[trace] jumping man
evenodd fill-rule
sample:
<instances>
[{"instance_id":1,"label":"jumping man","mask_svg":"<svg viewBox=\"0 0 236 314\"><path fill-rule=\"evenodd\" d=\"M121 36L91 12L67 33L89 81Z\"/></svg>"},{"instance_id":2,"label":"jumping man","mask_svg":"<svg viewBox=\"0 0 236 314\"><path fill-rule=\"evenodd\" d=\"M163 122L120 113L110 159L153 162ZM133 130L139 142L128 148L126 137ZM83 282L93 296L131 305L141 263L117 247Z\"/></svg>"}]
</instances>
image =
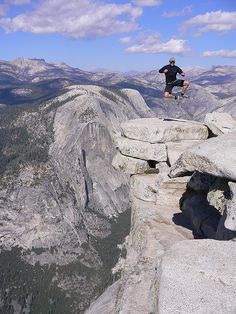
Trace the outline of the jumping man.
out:
<instances>
[{"instance_id":1,"label":"jumping man","mask_svg":"<svg viewBox=\"0 0 236 314\"><path fill-rule=\"evenodd\" d=\"M159 73L164 73L166 78L166 84L164 96L166 98L172 99L176 99L178 101L182 98L187 98L190 96L185 95L185 93L189 86L189 81L185 80L177 79L176 77L177 73L184 77L185 73L179 67L175 65L175 58L171 57L169 61L169 64L162 67L159 71ZM174 87L177 86L182 87L182 91L180 95L181 96L175 96L171 94L172 92L173 87Z\"/></svg>"}]
</instances>

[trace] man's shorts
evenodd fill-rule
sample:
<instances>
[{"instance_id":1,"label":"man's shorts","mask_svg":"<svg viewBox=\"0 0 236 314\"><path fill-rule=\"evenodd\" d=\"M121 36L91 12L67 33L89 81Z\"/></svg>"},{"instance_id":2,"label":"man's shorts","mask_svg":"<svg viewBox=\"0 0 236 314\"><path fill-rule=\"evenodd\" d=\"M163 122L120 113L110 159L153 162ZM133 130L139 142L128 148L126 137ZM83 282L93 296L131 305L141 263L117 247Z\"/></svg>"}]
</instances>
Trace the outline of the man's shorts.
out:
<instances>
[{"instance_id":1,"label":"man's shorts","mask_svg":"<svg viewBox=\"0 0 236 314\"><path fill-rule=\"evenodd\" d=\"M169 92L171 95L173 87L177 86L179 87L183 87L184 81L184 80L177 79L177 80L171 83L167 83L165 88L165 92Z\"/></svg>"}]
</instances>

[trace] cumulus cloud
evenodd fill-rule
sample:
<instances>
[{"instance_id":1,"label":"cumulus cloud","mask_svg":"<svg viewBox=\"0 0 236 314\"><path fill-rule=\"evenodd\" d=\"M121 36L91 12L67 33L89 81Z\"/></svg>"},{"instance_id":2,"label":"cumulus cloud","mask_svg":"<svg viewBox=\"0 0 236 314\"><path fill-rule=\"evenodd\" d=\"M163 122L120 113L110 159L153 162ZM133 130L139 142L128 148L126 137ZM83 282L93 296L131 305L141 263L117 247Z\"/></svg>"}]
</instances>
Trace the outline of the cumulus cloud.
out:
<instances>
[{"instance_id":1,"label":"cumulus cloud","mask_svg":"<svg viewBox=\"0 0 236 314\"><path fill-rule=\"evenodd\" d=\"M133 3L139 6L147 7L158 6L160 5L162 1L160 0L133 0Z\"/></svg>"},{"instance_id":2,"label":"cumulus cloud","mask_svg":"<svg viewBox=\"0 0 236 314\"><path fill-rule=\"evenodd\" d=\"M218 10L220 11L208 12L202 15L198 15L193 18L186 21L183 25L182 30L185 31L192 29L194 30L195 34L199 35L203 33L212 31L219 32L228 32L234 29L236 29L236 12L226 12L222 11Z\"/></svg>"},{"instance_id":3,"label":"cumulus cloud","mask_svg":"<svg viewBox=\"0 0 236 314\"><path fill-rule=\"evenodd\" d=\"M229 58L236 58L236 50L228 50L220 49L222 50L210 51L204 51L202 55L206 57L213 57L217 56Z\"/></svg>"},{"instance_id":4,"label":"cumulus cloud","mask_svg":"<svg viewBox=\"0 0 236 314\"><path fill-rule=\"evenodd\" d=\"M133 40L133 44L126 49L127 52L132 53L150 53L154 54L159 53L171 53L180 54L184 52L188 51L188 48L186 46L186 40L172 38L166 42L161 42L160 39L160 35L159 33L155 33L150 35L143 33Z\"/></svg>"},{"instance_id":5,"label":"cumulus cloud","mask_svg":"<svg viewBox=\"0 0 236 314\"><path fill-rule=\"evenodd\" d=\"M189 6L184 7L183 9L179 11L175 11L165 12L161 15L164 17L170 18L173 17L180 16L184 16L188 15L192 13L192 6L189 5Z\"/></svg>"},{"instance_id":6,"label":"cumulus cloud","mask_svg":"<svg viewBox=\"0 0 236 314\"><path fill-rule=\"evenodd\" d=\"M59 33L74 38L81 38L103 36L117 33L128 32L136 30L138 26L136 21L139 16L142 15L142 8L133 6L130 3L121 5L113 3L107 3L96 0L72 0L68 1L62 0L42 0L41 4L36 7L33 11L21 14L13 18L4 18L0 19L0 24L6 32L11 32L22 31L40 34L41 33Z\"/></svg>"}]
</instances>

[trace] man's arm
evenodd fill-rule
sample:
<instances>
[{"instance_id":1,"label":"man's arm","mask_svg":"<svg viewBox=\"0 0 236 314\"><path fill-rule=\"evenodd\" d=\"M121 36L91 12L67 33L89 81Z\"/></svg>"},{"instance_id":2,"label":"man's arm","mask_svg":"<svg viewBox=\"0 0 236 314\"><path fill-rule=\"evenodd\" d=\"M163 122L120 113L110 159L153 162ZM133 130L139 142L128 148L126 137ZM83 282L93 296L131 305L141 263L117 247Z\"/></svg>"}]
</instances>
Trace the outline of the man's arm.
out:
<instances>
[{"instance_id":1,"label":"man's arm","mask_svg":"<svg viewBox=\"0 0 236 314\"><path fill-rule=\"evenodd\" d=\"M165 73L169 70L165 67L167 66L163 66L159 71L159 73Z\"/></svg>"},{"instance_id":2,"label":"man's arm","mask_svg":"<svg viewBox=\"0 0 236 314\"><path fill-rule=\"evenodd\" d=\"M178 72L181 76L185 76L185 72L183 72L183 70L181 68L177 67L178 69L177 70L177 74Z\"/></svg>"}]
</instances>

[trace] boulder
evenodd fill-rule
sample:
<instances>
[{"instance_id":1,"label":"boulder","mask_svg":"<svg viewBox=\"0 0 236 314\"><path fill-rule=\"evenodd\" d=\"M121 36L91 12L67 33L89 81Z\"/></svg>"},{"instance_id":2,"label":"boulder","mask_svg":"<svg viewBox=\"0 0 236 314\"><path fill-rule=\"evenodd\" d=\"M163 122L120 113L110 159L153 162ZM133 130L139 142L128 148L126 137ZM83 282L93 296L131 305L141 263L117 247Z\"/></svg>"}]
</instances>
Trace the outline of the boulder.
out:
<instances>
[{"instance_id":1,"label":"boulder","mask_svg":"<svg viewBox=\"0 0 236 314\"><path fill-rule=\"evenodd\" d=\"M231 314L236 313L236 271L235 267L236 253L236 242L231 241L193 240L181 241L173 245L165 254L162 260L161 269L161 274L158 301L158 313L164 314L175 313L224 313Z\"/></svg>"},{"instance_id":2,"label":"boulder","mask_svg":"<svg viewBox=\"0 0 236 314\"><path fill-rule=\"evenodd\" d=\"M172 165L175 163L182 153L186 151L186 149L202 142L202 140L181 140L183 141L173 142L167 142L166 145L169 164Z\"/></svg>"},{"instance_id":3,"label":"boulder","mask_svg":"<svg viewBox=\"0 0 236 314\"><path fill-rule=\"evenodd\" d=\"M130 157L125 156L120 153L117 153L113 159L112 162L112 166L117 170L128 174L132 174L143 173L147 170L151 168L150 167L147 161Z\"/></svg>"},{"instance_id":4,"label":"boulder","mask_svg":"<svg viewBox=\"0 0 236 314\"><path fill-rule=\"evenodd\" d=\"M137 198L148 202L152 202L154 203L156 199L157 187L157 183L156 185L157 179L158 174L147 174L149 175L143 174L136 174L138 175L133 175L131 178L131 189L133 196Z\"/></svg>"},{"instance_id":5,"label":"boulder","mask_svg":"<svg viewBox=\"0 0 236 314\"><path fill-rule=\"evenodd\" d=\"M164 120L157 118L145 118L143 119L138 119L130 120L121 124L121 127L124 135L129 138L151 143L166 142L185 140L193 140L208 139L208 131L207 127L202 124L198 122L193 121L172 119Z\"/></svg>"},{"instance_id":6,"label":"boulder","mask_svg":"<svg viewBox=\"0 0 236 314\"><path fill-rule=\"evenodd\" d=\"M236 130L227 134L221 135L221 136L209 139L188 149L187 151L183 153L173 166L171 167L170 174L171 177L176 177L191 172L197 171L210 174L216 176L222 177L234 181L236 180L236 143L235 139L236 135Z\"/></svg>"},{"instance_id":7,"label":"boulder","mask_svg":"<svg viewBox=\"0 0 236 314\"><path fill-rule=\"evenodd\" d=\"M212 132L215 136L216 135L226 134L230 132L234 129L236 128L236 120L234 120L230 114L223 112L222 113L218 112L211 112L213 113L208 113L205 118L204 122Z\"/></svg>"},{"instance_id":8,"label":"boulder","mask_svg":"<svg viewBox=\"0 0 236 314\"><path fill-rule=\"evenodd\" d=\"M167 157L166 146L165 144L153 144L136 140L129 139L124 137L120 137L116 139L117 145L120 151L123 155L129 156L146 160L152 160L160 162L165 161L167 161Z\"/></svg>"},{"instance_id":9,"label":"boulder","mask_svg":"<svg viewBox=\"0 0 236 314\"><path fill-rule=\"evenodd\" d=\"M230 201L227 204L227 216L224 224L227 229L234 231L236 231L236 183L232 182L229 182L230 191L231 197Z\"/></svg>"}]
</instances>

